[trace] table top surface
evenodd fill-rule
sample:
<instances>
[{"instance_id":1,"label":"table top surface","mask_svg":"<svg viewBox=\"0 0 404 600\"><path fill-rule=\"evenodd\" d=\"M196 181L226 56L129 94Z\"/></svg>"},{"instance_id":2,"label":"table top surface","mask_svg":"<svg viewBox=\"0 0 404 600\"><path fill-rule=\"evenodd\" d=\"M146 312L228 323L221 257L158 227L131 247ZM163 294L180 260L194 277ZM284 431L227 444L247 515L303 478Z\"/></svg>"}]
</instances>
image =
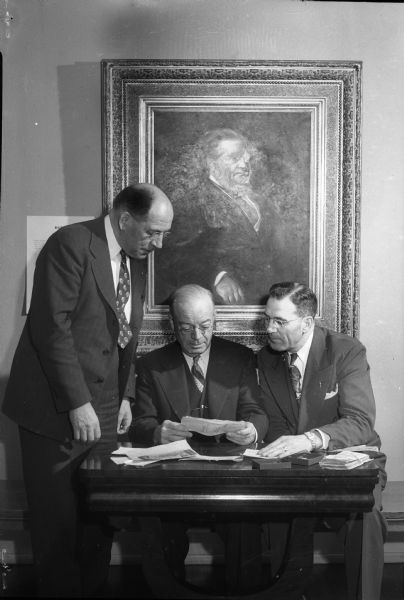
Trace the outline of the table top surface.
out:
<instances>
[{"instance_id":1,"label":"table top surface","mask_svg":"<svg viewBox=\"0 0 404 600\"><path fill-rule=\"evenodd\" d=\"M296 511L313 512L321 510L327 512L370 511L374 503L373 491L378 479L378 468L372 461L352 470L331 470L315 465L309 467L290 464L281 467L273 465L269 468L261 469L254 465L253 459L245 458L240 462L222 462L169 460L142 467L118 465L111 460L111 448L94 447L82 464L80 474L87 505L91 510L109 512L153 512L165 511L176 512L187 511L200 512L212 511L233 512L240 511L281 512ZM246 448L227 443L208 445L192 445L201 454L220 456L242 454Z\"/></svg>"},{"instance_id":2,"label":"table top surface","mask_svg":"<svg viewBox=\"0 0 404 600\"><path fill-rule=\"evenodd\" d=\"M245 456L241 462L223 461L217 462L213 461L169 460L157 462L141 467L129 465L116 465L111 458L112 452L116 447L99 447L95 446L81 465L81 478L87 481L101 479L111 481L116 479L121 481L158 479L163 480L179 477L186 478L200 477L206 478L219 476L233 478L261 478L276 477L290 479L304 477L309 479L314 478L327 479L331 478L342 479L364 479L377 480L378 466L372 461L351 470L336 470L322 467L317 464L309 466L293 465L290 458L280 460L275 463L262 459L258 461ZM209 444L192 443L192 447L199 453L208 456L229 456L242 455L247 447L238 446L231 443ZM259 469L258 462L264 467ZM122 447L122 455L126 448Z\"/></svg>"}]
</instances>

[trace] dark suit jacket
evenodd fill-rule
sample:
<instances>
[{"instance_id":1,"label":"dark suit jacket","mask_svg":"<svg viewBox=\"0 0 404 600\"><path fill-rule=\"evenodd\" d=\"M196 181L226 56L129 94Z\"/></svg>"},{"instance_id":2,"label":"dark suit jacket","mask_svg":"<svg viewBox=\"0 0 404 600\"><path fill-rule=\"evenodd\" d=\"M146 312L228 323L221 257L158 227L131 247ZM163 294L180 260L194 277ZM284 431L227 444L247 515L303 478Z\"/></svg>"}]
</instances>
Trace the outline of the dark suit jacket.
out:
<instances>
[{"instance_id":1,"label":"dark suit jacket","mask_svg":"<svg viewBox=\"0 0 404 600\"><path fill-rule=\"evenodd\" d=\"M96 403L104 389L106 374L111 363L119 365L119 399L124 396L134 397L134 357L143 314L143 303L147 262L131 260L132 298L131 327L134 335L118 361L117 341L119 332L118 316L115 305L115 291L105 231L104 218L94 220L67 226L54 233L45 244L37 259L30 310L14 357L3 406L4 413L23 427L40 434L63 441L72 435L68 411L87 402Z\"/></svg>"},{"instance_id":2,"label":"dark suit jacket","mask_svg":"<svg viewBox=\"0 0 404 600\"><path fill-rule=\"evenodd\" d=\"M157 303L164 303L175 288L186 283L197 283L212 290L215 279L220 272L225 271L241 285L245 295L245 304L265 304L267 293L271 283L276 281L291 280L305 281L308 276L308 255L303 248L296 247L294 240L287 237L287 224L282 222L279 215L268 198L261 198L257 195L252 199L259 205L261 213L261 222L259 232L255 231L252 224L235 201L208 179L200 185L196 195L185 197L187 202L175 207L175 217L171 235L165 247L165 251L156 256L156 274L155 294ZM216 303L222 303L217 296Z\"/></svg>"},{"instance_id":3,"label":"dark suit jacket","mask_svg":"<svg viewBox=\"0 0 404 600\"><path fill-rule=\"evenodd\" d=\"M305 372L299 409L289 382L287 356L283 353L275 352L268 345L258 353L259 380L264 394L264 405L271 421L266 441L273 441L282 435L292 435L299 434L314 428L319 428L330 436L330 449L363 444L380 446L380 438L374 430L375 418L375 403L370 378L365 348L358 340L322 327L316 326Z\"/></svg>"},{"instance_id":4,"label":"dark suit jacket","mask_svg":"<svg viewBox=\"0 0 404 600\"><path fill-rule=\"evenodd\" d=\"M151 352L140 359L138 363L138 373L135 404L133 410L132 436L135 443L153 444L153 434L156 427L167 419L177 422L190 413L186 372L188 368L178 342L174 342L164 347ZM213 336L206 379L206 396L211 418L230 420L245 420L253 423L258 433L258 439L262 440L267 431L268 423L267 418L260 404L260 392L257 382L253 351L241 345Z\"/></svg>"}]
</instances>

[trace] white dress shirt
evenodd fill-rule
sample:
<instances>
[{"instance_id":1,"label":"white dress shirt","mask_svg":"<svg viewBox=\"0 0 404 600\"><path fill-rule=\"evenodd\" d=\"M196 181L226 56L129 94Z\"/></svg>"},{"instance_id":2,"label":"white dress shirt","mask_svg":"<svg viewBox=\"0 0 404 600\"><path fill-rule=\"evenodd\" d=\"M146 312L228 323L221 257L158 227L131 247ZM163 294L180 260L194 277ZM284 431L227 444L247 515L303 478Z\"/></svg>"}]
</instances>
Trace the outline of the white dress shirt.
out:
<instances>
[{"instance_id":1,"label":"white dress shirt","mask_svg":"<svg viewBox=\"0 0 404 600\"><path fill-rule=\"evenodd\" d=\"M116 292L119 279L119 273L121 260L121 256L120 252L122 248L118 243L112 228L109 215L106 215L104 221L107 241L111 264L115 292ZM127 321L130 322L131 315L132 293L130 290L129 298L124 310ZM126 256L126 262L130 278L130 261Z\"/></svg>"}]
</instances>

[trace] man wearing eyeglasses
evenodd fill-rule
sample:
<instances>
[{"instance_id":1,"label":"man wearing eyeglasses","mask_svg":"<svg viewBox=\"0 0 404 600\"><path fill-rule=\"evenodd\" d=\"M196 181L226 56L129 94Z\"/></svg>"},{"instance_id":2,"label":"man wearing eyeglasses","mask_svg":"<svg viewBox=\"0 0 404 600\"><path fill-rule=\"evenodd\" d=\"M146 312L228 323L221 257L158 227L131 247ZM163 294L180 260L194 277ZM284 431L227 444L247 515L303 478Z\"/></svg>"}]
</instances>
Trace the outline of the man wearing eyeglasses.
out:
<instances>
[{"instance_id":1,"label":"man wearing eyeglasses","mask_svg":"<svg viewBox=\"0 0 404 600\"><path fill-rule=\"evenodd\" d=\"M216 419L233 420L240 422L240 430L225 435L229 441L243 445L262 440L266 433L268 424L267 418L259 402L260 392L257 382L253 351L243 346L213 335L215 308L211 292L195 284L189 284L177 289L171 297L170 310L176 341L160 349L154 350L139 360L136 397L133 413L132 436L135 442L151 445L170 442L193 437L180 421L183 416L190 415Z\"/></svg>"},{"instance_id":2,"label":"man wearing eyeglasses","mask_svg":"<svg viewBox=\"0 0 404 600\"><path fill-rule=\"evenodd\" d=\"M92 220L66 226L55 232L46 242L37 259L30 311L15 354L2 410L19 425L24 477L30 514L30 527L38 584L38 597L85 597L104 592L112 544L112 528L83 520L78 508L78 472L80 464L95 443L117 443L117 433L124 433L129 427L132 417L130 404L133 400L135 383L134 366L138 336L142 321L147 264L145 259L163 244L163 236L170 230L173 214L171 202L162 190L151 184L140 183L124 188L115 198L110 213Z\"/></svg>"},{"instance_id":3,"label":"man wearing eyeglasses","mask_svg":"<svg viewBox=\"0 0 404 600\"><path fill-rule=\"evenodd\" d=\"M271 442L259 452L264 457L285 457L295 453L337 449L360 445L376 446L380 451L381 441L374 429L375 417L375 403L364 346L357 339L316 325L317 299L313 291L303 284L292 282L282 282L271 286L265 309L266 326L269 344L258 353L258 361L260 385L264 393L264 405L271 422L265 441ZM379 455L380 481L375 490L375 507L372 513L366 514L364 522L362 565L366 590L362 589L363 598L367 600L377 600L380 595L384 559L383 546L386 524L380 512L381 500L381 490L385 483L385 455ZM353 519L347 523L346 560L349 589L355 599L358 592L356 588L360 579L355 565L360 557L361 546L359 522Z\"/></svg>"},{"instance_id":4,"label":"man wearing eyeglasses","mask_svg":"<svg viewBox=\"0 0 404 600\"><path fill-rule=\"evenodd\" d=\"M195 284L188 284L177 289L171 297L170 310L176 341L160 349L154 350L139 360L131 438L134 444L143 443L147 445L162 444L195 437L181 422L182 416L191 415L200 417L238 421L239 430L226 434L226 439L240 446L263 440L269 423L261 405L253 352L242 345L214 336L215 307L211 292ZM259 530L247 523L240 523L228 525L218 522L215 529L225 540L227 568L226 576L229 589L237 591L244 585L251 585L252 572L261 575ZM164 526L166 541L166 559L173 572L181 578L185 577L184 560L188 550L188 542L185 523L165 521ZM236 565L236 556L243 556Z\"/></svg>"}]
</instances>

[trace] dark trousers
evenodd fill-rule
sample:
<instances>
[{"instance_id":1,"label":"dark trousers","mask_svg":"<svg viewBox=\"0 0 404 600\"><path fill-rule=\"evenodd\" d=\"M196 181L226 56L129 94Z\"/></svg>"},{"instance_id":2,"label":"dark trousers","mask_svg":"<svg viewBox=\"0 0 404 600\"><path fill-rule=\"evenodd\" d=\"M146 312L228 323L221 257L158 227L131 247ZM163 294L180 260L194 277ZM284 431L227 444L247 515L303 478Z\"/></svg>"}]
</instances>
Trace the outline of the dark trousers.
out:
<instances>
[{"instance_id":1,"label":"dark trousers","mask_svg":"<svg viewBox=\"0 0 404 600\"><path fill-rule=\"evenodd\" d=\"M217 533L224 543L225 567L225 577L227 593L235 593L250 592L255 588L259 588L262 582L262 562L261 529L260 523L256 522L225 520L220 517L209 527ZM185 580L185 567L184 562L189 549L188 530L193 524L192 519L180 523L175 515L173 518L166 518L162 520L163 543L166 562L175 576L181 580Z\"/></svg>"},{"instance_id":2,"label":"dark trousers","mask_svg":"<svg viewBox=\"0 0 404 600\"><path fill-rule=\"evenodd\" d=\"M24 478L30 515L31 535L34 559L37 575L37 592L39 597L84 597L93 595L104 586L107 578L110 559L113 531L108 525L94 521L86 520L79 510L79 490L78 473L79 465L91 449L73 442L64 444L57 441L34 433L20 427L20 437Z\"/></svg>"},{"instance_id":3,"label":"dark trousers","mask_svg":"<svg viewBox=\"0 0 404 600\"><path fill-rule=\"evenodd\" d=\"M348 600L380 600L384 562L384 544L387 533L387 523L381 510L382 486L379 482L373 491L375 502L372 511L362 514L351 514L347 519L341 518L325 519L330 529L337 530L345 526L345 537L344 554L348 596ZM307 545L307 553L312 551L312 536L317 521L303 517L299 519L273 521L268 524L269 544L271 551L271 567L273 576L282 569L285 560L294 559L294 551L289 548L294 539L300 539L299 546ZM296 564L299 568L299 559Z\"/></svg>"},{"instance_id":4,"label":"dark trousers","mask_svg":"<svg viewBox=\"0 0 404 600\"><path fill-rule=\"evenodd\" d=\"M382 511L382 488L380 482L374 489L375 504L371 511L362 515L352 514L346 525L345 550L345 566L347 578L349 600L380 600L384 566L384 545L387 535L387 523Z\"/></svg>"}]
</instances>

